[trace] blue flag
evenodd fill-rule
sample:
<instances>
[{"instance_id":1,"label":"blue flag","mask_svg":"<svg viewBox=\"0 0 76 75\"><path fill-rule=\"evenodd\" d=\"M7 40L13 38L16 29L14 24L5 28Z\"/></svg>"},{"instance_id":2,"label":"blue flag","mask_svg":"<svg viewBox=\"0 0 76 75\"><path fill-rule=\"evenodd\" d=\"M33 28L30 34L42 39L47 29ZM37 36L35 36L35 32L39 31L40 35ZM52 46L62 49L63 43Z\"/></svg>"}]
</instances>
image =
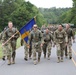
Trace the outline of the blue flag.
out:
<instances>
[{"instance_id":1,"label":"blue flag","mask_svg":"<svg viewBox=\"0 0 76 75\"><path fill-rule=\"evenodd\" d=\"M19 31L21 35L21 38L24 39L24 40L27 44L29 33L29 32L32 28L35 23L36 25L35 19L34 18L30 20L27 24L22 27Z\"/></svg>"}]
</instances>

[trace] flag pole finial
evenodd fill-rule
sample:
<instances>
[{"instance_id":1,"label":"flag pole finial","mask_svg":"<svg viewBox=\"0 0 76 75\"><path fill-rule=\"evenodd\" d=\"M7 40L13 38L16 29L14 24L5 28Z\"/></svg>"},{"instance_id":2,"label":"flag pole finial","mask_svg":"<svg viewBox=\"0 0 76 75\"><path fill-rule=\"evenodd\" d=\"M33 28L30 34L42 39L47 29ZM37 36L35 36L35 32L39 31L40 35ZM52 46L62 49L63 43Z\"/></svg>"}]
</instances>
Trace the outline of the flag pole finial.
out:
<instances>
[{"instance_id":1,"label":"flag pole finial","mask_svg":"<svg viewBox=\"0 0 76 75\"><path fill-rule=\"evenodd\" d=\"M36 23L36 16L34 16L34 19Z\"/></svg>"}]
</instances>

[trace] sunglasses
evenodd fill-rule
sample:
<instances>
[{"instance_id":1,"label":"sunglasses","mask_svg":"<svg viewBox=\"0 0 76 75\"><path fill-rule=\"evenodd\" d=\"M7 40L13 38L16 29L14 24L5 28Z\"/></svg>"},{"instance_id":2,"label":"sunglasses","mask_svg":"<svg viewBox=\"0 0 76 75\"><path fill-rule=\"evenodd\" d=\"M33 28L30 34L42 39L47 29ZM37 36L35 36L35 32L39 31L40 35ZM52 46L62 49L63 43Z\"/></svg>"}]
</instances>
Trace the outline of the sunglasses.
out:
<instances>
[{"instance_id":1,"label":"sunglasses","mask_svg":"<svg viewBox=\"0 0 76 75\"><path fill-rule=\"evenodd\" d=\"M36 28L38 27L33 27Z\"/></svg>"}]
</instances>

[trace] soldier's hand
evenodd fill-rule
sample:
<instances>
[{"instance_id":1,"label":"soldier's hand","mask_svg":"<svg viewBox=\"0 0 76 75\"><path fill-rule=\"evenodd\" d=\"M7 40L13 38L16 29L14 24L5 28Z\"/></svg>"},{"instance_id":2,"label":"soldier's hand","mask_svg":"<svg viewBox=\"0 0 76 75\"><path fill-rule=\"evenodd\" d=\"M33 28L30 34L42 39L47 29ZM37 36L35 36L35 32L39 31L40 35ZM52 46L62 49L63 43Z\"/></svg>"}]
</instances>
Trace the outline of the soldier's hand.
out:
<instances>
[{"instance_id":1,"label":"soldier's hand","mask_svg":"<svg viewBox=\"0 0 76 75\"><path fill-rule=\"evenodd\" d=\"M4 43L2 43L2 46L4 46Z\"/></svg>"},{"instance_id":2,"label":"soldier's hand","mask_svg":"<svg viewBox=\"0 0 76 75\"><path fill-rule=\"evenodd\" d=\"M14 37L14 35L11 36Z\"/></svg>"},{"instance_id":3,"label":"soldier's hand","mask_svg":"<svg viewBox=\"0 0 76 75\"><path fill-rule=\"evenodd\" d=\"M42 47L43 45L44 44L39 45Z\"/></svg>"},{"instance_id":4,"label":"soldier's hand","mask_svg":"<svg viewBox=\"0 0 76 75\"><path fill-rule=\"evenodd\" d=\"M30 47L30 45L27 45L28 50Z\"/></svg>"}]
</instances>

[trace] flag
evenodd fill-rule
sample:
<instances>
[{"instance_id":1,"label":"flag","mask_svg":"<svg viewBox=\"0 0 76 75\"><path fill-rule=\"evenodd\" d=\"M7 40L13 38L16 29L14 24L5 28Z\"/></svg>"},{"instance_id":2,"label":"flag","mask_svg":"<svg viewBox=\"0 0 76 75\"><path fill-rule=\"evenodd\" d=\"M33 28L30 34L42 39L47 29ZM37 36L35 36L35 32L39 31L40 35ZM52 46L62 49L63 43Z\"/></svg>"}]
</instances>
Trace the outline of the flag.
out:
<instances>
[{"instance_id":1,"label":"flag","mask_svg":"<svg viewBox=\"0 0 76 75\"><path fill-rule=\"evenodd\" d=\"M29 32L32 28L35 23L36 25L35 19L34 18L30 20L27 24L22 27L19 31L21 35L21 38L24 39L24 40L27 44L29 33Z\"/></svg>"}]
</instances>

